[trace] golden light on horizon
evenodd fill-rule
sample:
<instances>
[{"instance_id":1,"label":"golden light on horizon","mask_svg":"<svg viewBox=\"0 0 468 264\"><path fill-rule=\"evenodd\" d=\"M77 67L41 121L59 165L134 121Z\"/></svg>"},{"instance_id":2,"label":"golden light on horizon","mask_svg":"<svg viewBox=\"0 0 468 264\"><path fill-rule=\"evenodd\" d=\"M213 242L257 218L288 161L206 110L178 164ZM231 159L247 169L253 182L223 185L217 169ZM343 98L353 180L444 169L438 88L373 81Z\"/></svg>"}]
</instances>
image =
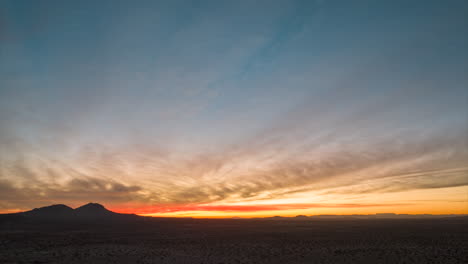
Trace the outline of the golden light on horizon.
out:
<instances>
[{"instance_id":1,"label":"golden light on horizon","mask_svg":"<svg viewBox=\"0 0 468 264\"><path fill-rule=\"evenodd\" d=\"M10 4L5 10L5 30L0 30L0 44L3 53L0 68L0 212L23 210L59 203L77 206L91 200L122 211L160 215L229 216L372 213L380 212L411 213L465 213L468 202L466 188L468 184L468 96L466 72L466 37L456 31L465 19L455 7L448 16L444 8L432 7L437 19L423 12L421 16L400 15L401 23L391 24L396 14L383 7L372 24L360 12L348 21L346 16L337 16L338 8L316 10L304 3L286 1L276 6L250 8L242 4L225 14L194 9L193 23L180 23L178 7L163 12L158 1L149 3L152 14L125 7L117 11L130 19L116 19L109 7L103 12L75 12L64 3L60 8L45 2L49 22L43 24L42 14L35 6Z\"/></svg>"}]
</instances>

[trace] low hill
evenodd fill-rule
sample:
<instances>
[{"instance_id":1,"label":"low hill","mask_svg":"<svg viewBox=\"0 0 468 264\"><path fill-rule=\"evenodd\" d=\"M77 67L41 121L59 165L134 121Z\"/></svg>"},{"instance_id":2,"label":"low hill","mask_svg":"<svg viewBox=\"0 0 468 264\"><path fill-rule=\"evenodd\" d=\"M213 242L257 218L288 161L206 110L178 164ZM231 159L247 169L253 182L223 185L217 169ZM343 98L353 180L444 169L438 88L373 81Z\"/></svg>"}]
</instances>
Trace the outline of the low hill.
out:
<instances>
[{"instance_id":1,"label":"low hill","mask_svg":"<svg viewBox=\"0 0 468 264\"><path fill-rule=\"evenodd\" d=\"M72 222L118 222L143 218L133 214L122 214L113 212L107 209L103 205L96 203L89 203L75 209L62 204L58 204L34 209L29 211L4 215L1 215L0 222L33 222L37 221L44 222L59 222L63 223Z\"/></svg>"}]
</instances>

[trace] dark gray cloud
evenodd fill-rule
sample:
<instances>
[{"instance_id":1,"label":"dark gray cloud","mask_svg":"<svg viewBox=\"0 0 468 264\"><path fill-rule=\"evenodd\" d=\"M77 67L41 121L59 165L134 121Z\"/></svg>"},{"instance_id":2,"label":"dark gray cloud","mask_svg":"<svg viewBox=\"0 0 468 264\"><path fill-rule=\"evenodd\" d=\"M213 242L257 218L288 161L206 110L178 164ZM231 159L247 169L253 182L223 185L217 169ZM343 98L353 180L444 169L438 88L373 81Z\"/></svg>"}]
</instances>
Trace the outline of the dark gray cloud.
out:
<instances>
[{"instance_id":1,"label":"dark gray cloud","mask_svg":"<svg viewBox=\"0 0 468 264\"><path fill-rule=\"evenodd\" d=\"M73 179L62 185L53 185L45 183L39 183L35 180L30 183L24 183L20 185L8 180L0 179L0 209L19 209L26 210L35 207L45 206L55 203L63 203L75 206L85 202L98 202L112 205L118 203L124 203L134 201L139 201L144 198L138 192L143 188L133 185L127 185L114 181L110 181L94 178L83 178L81 179Z\"/></svg>"},{"instance_id":2,"label":"dark gray cloud","mask_svg":"<svg viewBox=\"0 0 468 264\"><path fill-rule=\"evenodd\" d=\"M54 203L80 204L84 202L95 201L110 204L172 205L195 204L232 201L248 201L286 198L292 195L312 191L327 194L360 194L463 186L468 185L465 161L468 157L468 151L465 147L465 140L461 129L441 135L438 131L421 136L414 136L406 134L390 134L371 141L357 144L335 144L339 139L299 148L287 149L290 138L274 140L262 149L257 145L244 144L232 149L224 149L219 152L202 154L183 158L166 151L142 145L129 146L122 150L97 146L85 148L71 160L42 156L32 153L12 159L4 157L0 164L0 177L2 188L2 208L26 208ZM277 149L285 146L284 152Z\"/></svg>"},{"instance_id":3,"label":"dark gray cloud","mask_svg":"<svg viewBox=\"0 0 468 264\"><path fill-rule=\"evenodd\" d=\"M14 205L23 208L32 203L58 202L81 203L92 200L108 203L167 204L193 204L228 201L244 201L286 198L293 194L311 191L316 191L331 194L357 194L463 186L468 185L465 163L468 154L460 134L454 133L445 135L435 134L415 139L385 138L376 143L372 142L367 145L343 145L326 152L304 149L284 155L280 153L266 156L249 154L248 150L240 152L236 149L222 154L206 154L187 159L178 159L166 153L141 146L137 149L127 149L123 151L106 150L102 148L86 149L82 152L82 158L73 161L77 168L62 160L55 160L34 156L13 161L2 160L1 173L3 193L3 208ZM140 180L141 184L133 184L126 177L133 180L136 175ZM253 153L270 152L268 148ZM245 145L244 148L249 149L253 146ZM281 141L273 144L285 144Z\"/></svg>"}]
</instances>

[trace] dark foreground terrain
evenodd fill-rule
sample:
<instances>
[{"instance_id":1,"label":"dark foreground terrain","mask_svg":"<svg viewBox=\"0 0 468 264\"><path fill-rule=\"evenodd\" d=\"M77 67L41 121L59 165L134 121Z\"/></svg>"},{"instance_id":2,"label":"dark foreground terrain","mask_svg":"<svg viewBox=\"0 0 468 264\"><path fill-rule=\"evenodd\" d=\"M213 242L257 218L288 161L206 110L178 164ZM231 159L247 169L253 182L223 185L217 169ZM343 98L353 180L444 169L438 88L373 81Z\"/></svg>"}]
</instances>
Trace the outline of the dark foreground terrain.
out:
<instances>
[{"instance_id":1,"label":"dark foreground terrain","mask_svg":"<svg viewBox=\"0 0 468 264\"><path fill-rule=\"evenodd\" d=\"M4 221L0 226L0 263L468 263L468 222L466 217L441 219L388 219L332 220L328 219L302 220L273 220L259 219L255 220L237 219L224 220L194 219L142 219L120 222L95 221L86 223L42 222L27 222Z\"/></svg>"}]
</instances>

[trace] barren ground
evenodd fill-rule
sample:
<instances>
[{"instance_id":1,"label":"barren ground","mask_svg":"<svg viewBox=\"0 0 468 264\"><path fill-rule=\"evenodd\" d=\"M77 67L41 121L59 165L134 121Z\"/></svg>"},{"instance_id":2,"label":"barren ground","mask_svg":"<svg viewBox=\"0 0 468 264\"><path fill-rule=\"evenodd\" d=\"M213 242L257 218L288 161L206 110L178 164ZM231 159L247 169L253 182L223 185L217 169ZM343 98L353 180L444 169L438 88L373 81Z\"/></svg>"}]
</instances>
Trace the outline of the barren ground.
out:
<instances>
[{"instance_id":1,"label":"barren ground","mask_svg":"<svg viewBox=\"0 0 468 264\"><path fill-rule=\"evenodd\" d=\"M6 224L0 225L0 263L445 263L468 263L468 222L466 218L443 219L345 220L234 220L160 219L124 224L95 223L91 225L75 224L46 224L34 223L20 225Z\"/></svg>"}]
</instances>

